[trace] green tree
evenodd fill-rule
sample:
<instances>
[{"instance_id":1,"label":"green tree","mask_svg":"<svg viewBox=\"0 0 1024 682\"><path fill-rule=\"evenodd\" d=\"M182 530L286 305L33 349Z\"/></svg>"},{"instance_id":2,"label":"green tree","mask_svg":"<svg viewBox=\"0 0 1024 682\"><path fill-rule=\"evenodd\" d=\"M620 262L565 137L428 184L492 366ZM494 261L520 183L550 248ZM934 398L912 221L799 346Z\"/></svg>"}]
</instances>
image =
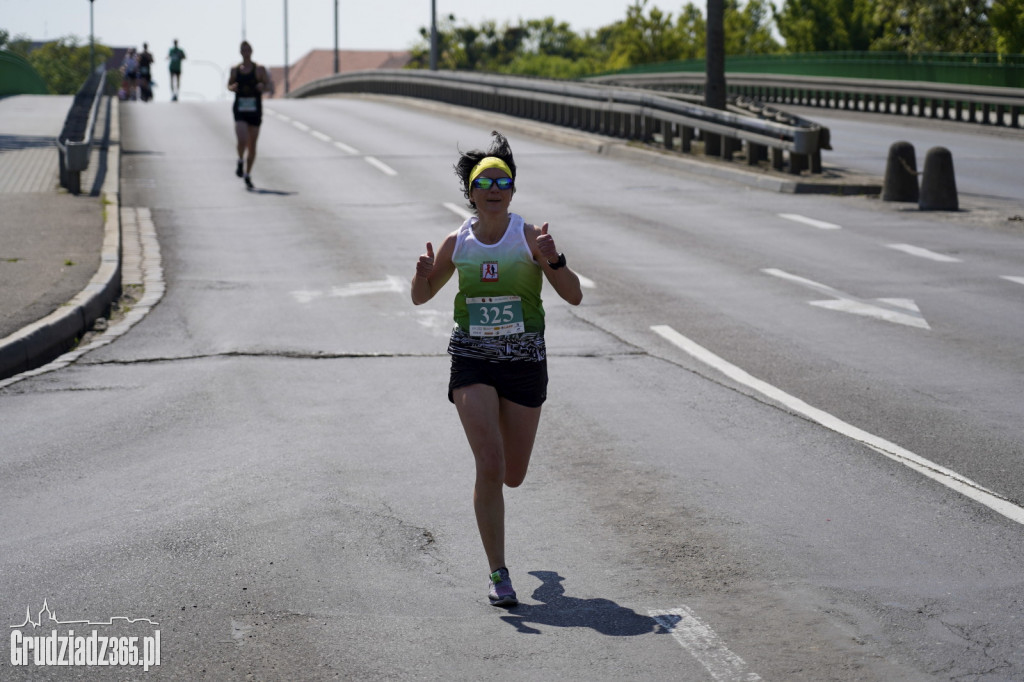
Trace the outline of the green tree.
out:
<instances>
[{"instance_id":1,"label":"green tree","mask_svg":"<svg viewBox=\"0 0 1024 682\"><path fill-rule=\"evenodd\" d=\"M684 52L683 36L672 20L672 15L654 7L647 11L648 0L636 0L632 5L628 6L626 19L619 25L621 29L617 34L608 66L614 69L679 59Z\"/></svg>"},{"instance_id":2,"label":"green tree","mask_svg":"<svg viewBox=\"0 0 1024 682\"><path fill-rule=\"evenodd\" d=\"M880 29L880 35L872 42L871 50L897 50L909 53L932 52L957 52L970 53L995 51L996 46L993 32L987 16L987 0L878 0L875 17Z\"/></svg>"},{"instance_id":3,"label":"green tree","mask_svg":"<svg viewBox=\"0 0 1024 682\"><path fill-rule=\"evenodd\" d=\"M31 40L25 35L17 35L12 37L10 33L5 29L0 29L0 49L5 49L27 60L29 52L31 48Z\"/></svg>"},{"instance_id":4,"label":"green tree","mask_svg":"<svg viewBox=\"0 0 1024 682\"><path fill-rule=\"evenodd\" d=\"M784 38L786 49L791 53L848 50L864 51L870 48L873 40L879 36L879 23L872 8L872 0L785 0L781 9L774 12L775 23L780 35Z\"/></svg>"},{"instance_id":5,"label":"green tree","mask_svg":"<svg viewBox=\"0 0 1024 682\"><path fill-rule=\"evenodd\" d=\"M1024 54L1024 0L994 0L989 12L989 20L993 31L996 50L1002 54Z\"/></svg>"},{"instance_id":6,"label":"green tree","mask_svg":"<svg viewBox=\"0 0 1024 682\"><path fill-rule=\"evenodd\" d=\"M28 54L27 58L46 83L51 94L75 94L87 79L90 73L90 48L88 44L80 45L79 40L76 36L70 35L45 44ZM95 48L96 60L97 64L103 64L113 53L109 47L96 43Z\"/></svg>"},{"instance_id":7,"label":"green tree","mask_svg":"<svg viewBox=\"0 0 1024 682\"><path fill-rule=\"evenodd\" d=\"M725 53L731 55L769 54L779 52L782 48L772 35L772 6L769 0L748 0L742 9L739 6L739 0L725 0L724 19Z\"/></svg>"},{"instance_id":8,"label":"green tree","mask_svg":"<svg viewBox=\"0 0 1024 682\"><path fill-rule=\"evenodd\" d=\"M675 25L680 34L683 50L677 59L685 60L701 58L705 56L707 23L702 10L689 1L682 9Z\"/></svg>"}]
</instances>

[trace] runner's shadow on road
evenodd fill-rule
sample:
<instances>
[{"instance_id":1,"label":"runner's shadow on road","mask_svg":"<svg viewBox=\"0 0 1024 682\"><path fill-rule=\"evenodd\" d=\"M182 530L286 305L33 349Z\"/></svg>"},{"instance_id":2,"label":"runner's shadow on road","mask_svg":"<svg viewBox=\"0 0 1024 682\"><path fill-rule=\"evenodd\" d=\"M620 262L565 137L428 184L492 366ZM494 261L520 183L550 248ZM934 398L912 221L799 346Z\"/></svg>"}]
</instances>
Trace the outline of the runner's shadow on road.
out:
<instances>
[{"instance_id":1,"label":"runner's shadow on road","mask_svg":"<svg viewBox=\"0 0 1024 682\"><path fill-rule=\"evenodd\" d=\"M254 194L274 195L283 196L292 196L297 194L297 192L291 191L285 191L260 188L247 189L249 193Z\"/></svg>"},{"instance_id":2,"label":"runner's shadow on road","mask_svg":"<svg viewBox=\"0 0 1024 682\"><path fill-rule=\"evenodd\" d=\"M653 633L666 634L670 633L652 617L639 614L610 600L601 598L585 599L566 596L562 583L565 579L554 571L531 571L530 574L541 580L542 584L533 591L532 598L541 604L520 604L509 609L509 615L501 616L502 620L516 627L518 632L528 634L541 634L533 625L545 625L557 627L585 627L610 636L636 636Z\"/></svg>"}]
</instances>

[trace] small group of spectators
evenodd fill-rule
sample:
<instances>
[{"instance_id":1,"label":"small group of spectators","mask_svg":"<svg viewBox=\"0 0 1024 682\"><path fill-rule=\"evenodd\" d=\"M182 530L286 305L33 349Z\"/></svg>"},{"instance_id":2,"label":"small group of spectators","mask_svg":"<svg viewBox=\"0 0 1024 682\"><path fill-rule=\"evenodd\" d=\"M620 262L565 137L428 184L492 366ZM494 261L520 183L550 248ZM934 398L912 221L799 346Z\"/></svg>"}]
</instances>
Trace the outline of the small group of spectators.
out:
<instances>
[{"instance_id":1,"label":"small group of spectators","mask_svg":"<svg viewBox=\"0 0 1024 682\"><path fill-rule=\"evenodd\" d=\"M140 100L147 102L151 100L153 96L152 66L155 60L148 48L148 43L143 42L143 50L138 51L134 48L129 48L123 61L121 69L123 75L122 86L118 96L123 100ZM172 101L177 101L180 85L181 64L185 57L185 53L178 45L177 38L168 53L171 87Z\"/></svg>"}]
</instances>

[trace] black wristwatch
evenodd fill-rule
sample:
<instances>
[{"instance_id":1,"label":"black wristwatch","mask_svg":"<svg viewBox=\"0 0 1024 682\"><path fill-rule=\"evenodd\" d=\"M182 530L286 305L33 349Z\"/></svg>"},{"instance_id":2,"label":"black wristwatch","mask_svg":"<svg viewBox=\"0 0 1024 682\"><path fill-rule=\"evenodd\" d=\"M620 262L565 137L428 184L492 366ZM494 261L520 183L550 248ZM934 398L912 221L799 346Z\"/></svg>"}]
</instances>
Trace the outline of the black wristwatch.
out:
<instances>
[{"instance_id":1,"label":"black wristwatch","mask_svg":"<svg viewBox=\"0 0 1024 682\"><path fill-rule=\"evenodd\" d=\"M558 253L558 260L554 263L548 262L549 267L553 270L556 270L566 266L566 259L563 253Z\"/></svg>"}]
</instances>

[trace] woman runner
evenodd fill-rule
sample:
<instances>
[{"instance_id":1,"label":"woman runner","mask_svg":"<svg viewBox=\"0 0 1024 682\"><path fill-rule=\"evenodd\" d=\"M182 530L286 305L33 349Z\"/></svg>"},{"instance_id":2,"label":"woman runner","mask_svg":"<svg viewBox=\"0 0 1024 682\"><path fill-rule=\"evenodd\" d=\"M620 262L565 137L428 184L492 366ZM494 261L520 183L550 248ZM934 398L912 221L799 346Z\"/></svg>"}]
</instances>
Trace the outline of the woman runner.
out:
<instances>
[{"instance_id":1,"label":"woman runner","mask_svg":"<svg viewBox=\"0 0 1024 682\"><path fill-rule=\"evenodd\" d=\"M490 150L463 153L454 168L464 194L476 214L444 239L435 256L431 242L419 259L411 288L412 302L417 305L430 301L456 271L459 285L454 306L455 323L448 349L452 361L448 397L455 404L475 460L474 510L489 569L488 593L491 604L512 607L517 601L505 561L504 486L519 487L526 475L548 383L541 294L543 274L558 295L574 306L583 300L579 281L548 232L548 224L534 226L508 210L515 190L516 165L506 138L494 131Z\"/></svg>"}]
</instances>

